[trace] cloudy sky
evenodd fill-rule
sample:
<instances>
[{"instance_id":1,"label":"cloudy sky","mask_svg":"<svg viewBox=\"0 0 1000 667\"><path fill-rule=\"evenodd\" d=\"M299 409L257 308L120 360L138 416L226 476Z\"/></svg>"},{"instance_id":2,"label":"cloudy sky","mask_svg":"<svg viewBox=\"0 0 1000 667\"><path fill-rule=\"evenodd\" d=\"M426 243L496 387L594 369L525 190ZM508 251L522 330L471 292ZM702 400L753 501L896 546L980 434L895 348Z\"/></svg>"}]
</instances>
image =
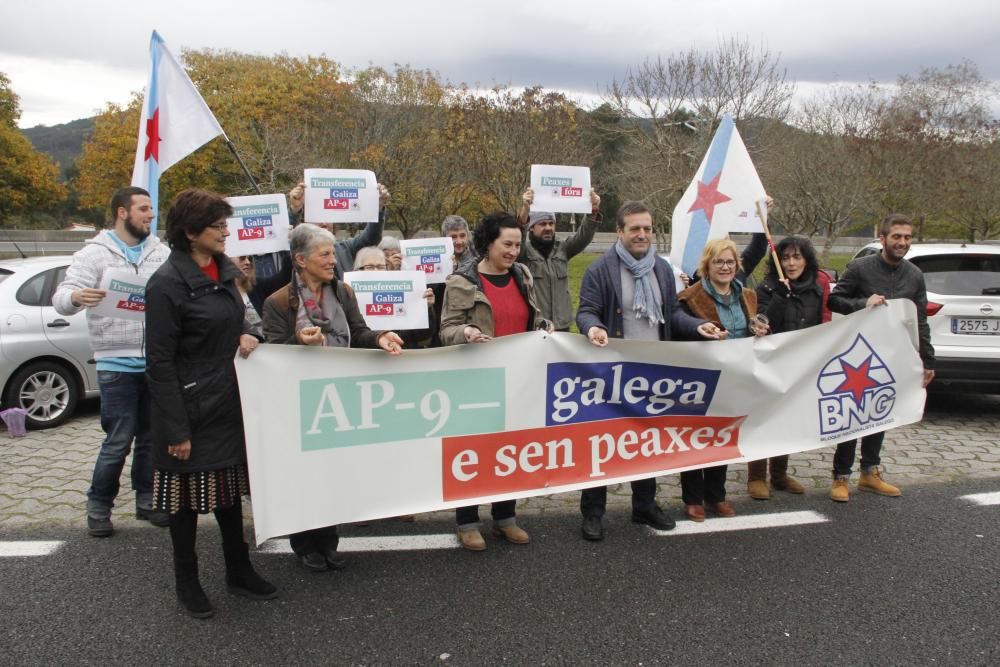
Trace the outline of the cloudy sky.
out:
<instances>
[{"instance_id":1,"label":"cloudy sky","mask_svg":"<svg viewBox=\"0 0 1000 667\"><path fill-rule=\"evenodd\" d=\"M452 82L544 86L569 92L586 104L629 67L649 58L689 49L713 50L720 40L736 36L775 51L802 95L832 82L893 81L900 74L972 60L986 78L1000 81L1000 48L996 47L1000 21L1000 3L995 0L841 0L821 5L801 0L610 0L480 2L451 0L340 2L333 1L181 0L155 3L118 0L3 0L0 10L0 70L8 74L23 106L22 127L57 124L92 115L108 102L125 102L147 82L149 33L156 28L172 50L214 48L256 53L324 54L349 67L403 63L434 70Z\"/></svg>"}]
</instances>

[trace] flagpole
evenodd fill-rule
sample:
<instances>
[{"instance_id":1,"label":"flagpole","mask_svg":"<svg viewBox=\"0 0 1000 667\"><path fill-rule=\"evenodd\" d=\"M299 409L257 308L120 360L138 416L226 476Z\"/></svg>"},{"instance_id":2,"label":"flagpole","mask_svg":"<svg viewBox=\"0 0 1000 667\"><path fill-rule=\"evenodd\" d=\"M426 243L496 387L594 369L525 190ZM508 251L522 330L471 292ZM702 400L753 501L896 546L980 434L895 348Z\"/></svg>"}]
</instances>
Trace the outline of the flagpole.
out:
<instances>
[{"instance_id":1,"label":"flagpole","mask_svg":"<svg viewBox=\"0 0 1000 667\"><path fill-rule=\"evenodd\" d=\"M762 200L757 200L756 205L758 216L762 224L765 235L774 260L774 262L779 280L784 281L785 279L777 252L770 233L765 209L762 205Z\"/></svg>"},{"instance_id":2,"label":"flagpole","mask_svg":"<svg viewBox=\"0 0 1000 667\"><path fill-rule=\"evenodd\" d=\"M237 151L235 146L229 138L225 135L223 135L226 144L238 162L240 166L252 185L257 194L263 194L259 186Z\"/></svg>"}]
</instances>

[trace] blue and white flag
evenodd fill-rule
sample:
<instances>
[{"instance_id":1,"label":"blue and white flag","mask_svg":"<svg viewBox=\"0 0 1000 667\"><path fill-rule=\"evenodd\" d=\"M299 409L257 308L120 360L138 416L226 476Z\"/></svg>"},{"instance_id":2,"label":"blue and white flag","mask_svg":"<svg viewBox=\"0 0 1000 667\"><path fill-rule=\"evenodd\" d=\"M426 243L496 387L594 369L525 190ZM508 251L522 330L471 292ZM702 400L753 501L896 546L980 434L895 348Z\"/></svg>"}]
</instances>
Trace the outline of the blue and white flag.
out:
<instances>
[{"instance_id":1,"label":"blue and white flag","mask_svg":"<svg viewBox=\"0 0 1000 667\"><path fill-rule=\"evenodd\" d=\"M673 264L689 275L695 274L704 244L710 239L726 237L730 232L764 232L756 211L756 202L767 197L763 186L732 118L727 114L723 119L694 178L675 208L672 220L670 257Z\"/></svg>"},{"instance_id":2,"label":"blue and white flag","mask_svg":"<svg viewBox=\"0 0 1000 667\"><path fill-rule=\"evenodd\" d=\"M148 190L154 210L158 215L158 182L160 175L176 163L218 135L225 135L220 125L180 64L169 50L161 37L154 30L150 43L151 71L145 95L140 121L132 180L132 185ZM154 217L151 227L154 234L158 218Z\"/></svg>"}]
</instances>

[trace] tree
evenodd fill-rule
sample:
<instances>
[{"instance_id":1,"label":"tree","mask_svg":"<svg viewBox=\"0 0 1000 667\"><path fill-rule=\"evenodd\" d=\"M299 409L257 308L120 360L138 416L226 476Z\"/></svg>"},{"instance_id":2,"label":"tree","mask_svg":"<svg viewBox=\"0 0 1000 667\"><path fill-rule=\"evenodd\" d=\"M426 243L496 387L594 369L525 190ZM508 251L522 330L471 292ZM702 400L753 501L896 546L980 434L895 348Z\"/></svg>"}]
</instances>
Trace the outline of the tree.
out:
<instances>
[{"instance_id":1,"label":"tree","mask_svg":"<svg viewBox=\"0 0 1000 667\"><path fill-rule=\"evenodd\" d=\"M66 189L58 180L59 167L45 156L35 151L30 142L17 127L20 111L19 98L10 86L10 79L0 71L0 221L9 225L15 217L20 218L20 222L31 225L37 223L40 214L47 212L55 207L66 198Z\"/></svg>"},{"instance_id":2,"label":"tree","mask_svg":"<svg viewBox=\"0 0 1000 667\"><path fill-rule=\"evenodd\" d=\"M705 53L692 49L646 60L612 83L604 94L604 103L622 120L601 126L609 135L624 135L628 140L624 158L618 164L618 173L611 177L627 183L629 198L641 198L655 211L660 235L669 224L674 206L693 177L724 113L732 115L759 170L772 144L777 121L783 120L789 111L793 87L787 80L779 58L765 47L753 47L746 41L732 39L721 42L714 51Z\"/></svg>"}]
</instances>

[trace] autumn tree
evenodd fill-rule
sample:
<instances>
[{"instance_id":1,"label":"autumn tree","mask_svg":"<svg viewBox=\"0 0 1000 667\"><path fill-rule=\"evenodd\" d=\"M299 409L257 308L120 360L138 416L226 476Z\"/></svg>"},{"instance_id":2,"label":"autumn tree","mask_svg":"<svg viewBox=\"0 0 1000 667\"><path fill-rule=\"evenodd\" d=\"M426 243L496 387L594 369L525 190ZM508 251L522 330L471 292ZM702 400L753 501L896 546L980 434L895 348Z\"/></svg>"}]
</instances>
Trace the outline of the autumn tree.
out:
<instances>
[{"instance_id":1,"label":"autumn tree","mask_svg":"<svg viewBox=\"0 0 1000 667\"><path fill-rule=\"evenodd\" d=\"M451 106L448 121L448 135L452 138L470 177L480 190L481 209L515 211L521 206L521 195L529 184L531 164L559 164L590 167L591 158L579 131L581 113L574 103L563 94L534 87L518 92L508 86L497 86L488 91L463 90L457 102Z\"/></svg>"},{"instance_id":2,"label":"autumn tree","mask_svg":"<svg viewBox=\"0 0 1000 667\"><path fill-rule=\"evenodd\" d=\"M48 212L65 199L67 192L65 186L58 182L59 167L45 156L36 151L16 125L21 113L19 98L10 85L10 79L0 71L0 223L10 226L14 223L27 226L38 225L40 214Z\"/></svg>"}]
</instances>

